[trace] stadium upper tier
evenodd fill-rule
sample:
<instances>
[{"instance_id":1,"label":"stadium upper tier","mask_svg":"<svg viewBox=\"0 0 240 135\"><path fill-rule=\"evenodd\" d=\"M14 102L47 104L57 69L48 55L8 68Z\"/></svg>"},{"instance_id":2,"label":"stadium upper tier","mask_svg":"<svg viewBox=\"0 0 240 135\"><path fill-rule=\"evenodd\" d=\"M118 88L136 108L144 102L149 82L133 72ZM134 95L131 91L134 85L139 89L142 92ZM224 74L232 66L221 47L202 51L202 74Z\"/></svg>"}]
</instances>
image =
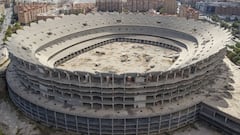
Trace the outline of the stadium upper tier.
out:
<instances>
[{"instance_id":1,"label":"stadium upper tier","mask_svg":"<svg viewBox=\"0 0 240 135\"><path fill-rule=\"evenodd\" d=\"M162 47L173 50L179 53L178 57L168 69L164 69L167 71L186 67L190 65L194 64L215 54L225 47L230 37L229 33L225 30L219 28L208 23L194 20L188 20L184 18L179 18L175 17L154 15L134 14L104 13L100 13L96 14L63 16L63 18L50 19L46 21L40 21L38 23L33 23L29 26L25 26L22 30L18 30L16 35L14 33L8 43L8 48L11 53L18 58L33 64L51 68L58 68L58 66L71 59L81 54L104 45L115 42L123 42L142 43ZM71 71L81 71L81 68L71 68ZM148 73L152 71L149 69Z\"/></svg>"}]
</instances>

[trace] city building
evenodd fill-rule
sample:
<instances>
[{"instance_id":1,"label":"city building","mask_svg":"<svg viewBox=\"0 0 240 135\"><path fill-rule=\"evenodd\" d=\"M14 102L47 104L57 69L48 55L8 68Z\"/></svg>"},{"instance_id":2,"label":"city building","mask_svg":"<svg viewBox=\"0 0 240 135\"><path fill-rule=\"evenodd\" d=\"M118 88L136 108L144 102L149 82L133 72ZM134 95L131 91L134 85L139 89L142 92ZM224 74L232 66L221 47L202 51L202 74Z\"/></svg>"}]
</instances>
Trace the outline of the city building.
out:
<instances>
[{"instance_id":1,"label":"city building","mask_svg":"<svg viewBox=\"0 0 240 135\"><path fill-rule=\"evenodd\" d=\"M95 8L96 3L92 1L73 1L75 2L70 2L64 5L63 8L62 8L59 10L60 14L66 14L64 15L75 14L80 14L78 13L87 14L89 12L93 11Z\"/></svg>"},{"instance_id":2,"label":"city building","mask_svg":"<svg viewBox=\"0 0 240 135\"><path fill-rule=\"evenodd\" d=\"M177 4L176 0L164 0L164 4L163 9L164 7L164 12L168 14L176 14L177 10Z\"/></svg>"},{"instance_id":3,"label":"city building","mask_svg":"<svg viewBox=\"0 0 240 135\"><path fill-rule=\"evenodd\" d=\"M240 2L197 2L196 4L196 8L200 10L202 12L208 14L215 14L223 16L240 16Z\"/></svg>"},{"instance_id":4,"label":"city building","mask_svg":"<svg viewBox=\"0 0 240 135\"><path fill-rule=\"evenodd\" d=\"M148 11L152 9L156 10L163 6L163 0L97 0L96 2L96 6L98 9L98 11L107 11L111 12L115 11L120 12L124 11L127 12L144 12Z\"/></svg>"},{"instance_id":5,"label":"city building","mask_svg":"<svg viewBox=\"0 0 240 135\"><path fill-rule=\"evenodd\" d=\"M41 13L45 13L52 9L52 5L51 5L44 3L18 3L14 8L14 14L15 12L18 16L18 20L21 24L25 25L35 21L37 21L37 15Z\"/></svg>"},{"instance_id":6,"label":"city building","mask_svg":"<svg viewBox=\"0 0 240 135\"><path fill-rule=\"evenodd\" d=\"M5 9L5 4L4 3L0 3L0 16L3 15L4 15Z\"/></svg>"},{"instance_id":7,"label":"city building","mask_svg":"<svg viewBox=\"0 0 240 135\"><path fill-rule=\"evenodd\" d=\"M37 21L41 20L45 20L46 21L48 19L53 19L57 17L61 18L63 16L61 14L55 13L57 14L53 13L49 12L51 13L41 13L37 15Z\"/></svg>"},{"instance_id":8,"label":"city building","mask_svg":"<svg viewBox=\"0 0 240 135\"><path fill-rule=\"evenodd\" d=\"M4 3L5 7L5 8L9 8L10 6L11 0L0 0L0 3Z\"/></svg>"},{"instance_id":9,"label":"city building","mask_svg":"<svg viewBox=\"0 0 240 135\"><path fill-rule=\"evenodd\" d=\"M150 10L151 9L157 10L158 9L163 5L163 0L127 0L127 9L132 12L145 12Z\"/></svg>"},{"instance_id":10,"label":"city building","mask_svg":"<svg viewBox=\"0 0 240 135\"><path fill-rule=\"evenodd\" d=\"M100 11L107 11L111 12L116 11L121 12L123 7L122 8L123 4L122 6L123 3L122 0L96 0L96 6L99 12Z\"/></svg>"},{"instance_id":11,"label":"city building","mask_svg":"<svg viewBox=\"0 0 240 135\"><path fill-rule=\"evenodd\" d=\"M64 16L60 19L43 21L25 28L12 36L7 45L10 53L11 63L8 68L7 75L7 80L10 99L26 116L48 126L82 134L115 135L159 134L169 132L187 125L201 119L208 121L221 129L231 134L240 134L239 103L239 99L233 95L226 99L219 101L225 92L220 88L214 93L210 87L218 72L226 53L226 45L231 37L229 32L213 24L172 16L161 16L146 14L95 13L95 14Z\"/></svg>"},{"instance_id":12,"label":"city building","mask_svg":"<svg viewBox=\"0 0 240 135\"><path fill-rule=\"evenodd\" d=\"M179 17L184 17L188 19L196 19L196 21L199 17L199 12L196 10L187 5L182 5L180 6Z\"/></svg>"}]
</instances>

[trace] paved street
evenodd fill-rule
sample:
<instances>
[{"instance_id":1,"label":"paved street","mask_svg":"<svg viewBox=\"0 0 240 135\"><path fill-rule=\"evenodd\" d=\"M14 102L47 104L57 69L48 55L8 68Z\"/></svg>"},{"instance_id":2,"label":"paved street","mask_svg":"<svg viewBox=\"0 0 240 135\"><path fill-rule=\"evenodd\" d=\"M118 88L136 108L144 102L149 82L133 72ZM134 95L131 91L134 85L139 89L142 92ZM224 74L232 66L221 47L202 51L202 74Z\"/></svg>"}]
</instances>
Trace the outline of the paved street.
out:
<instances>
[{"instance_id":1,"label":"paved street","mask_svg":"<svg viewBox=\"0 0 240 135\"><path fill-rule=\"evenodd\" d=\"M0 45L4 44L3 43L2 38L3 40L6 31L8 27L11 23L11 18L13 13L12 12L12 3L10 7L11 8L6 8L5 11L5 19L2 26L2 30L0 34L0 38L1 42L0 40Z\"/></svg>"}]
</instances>

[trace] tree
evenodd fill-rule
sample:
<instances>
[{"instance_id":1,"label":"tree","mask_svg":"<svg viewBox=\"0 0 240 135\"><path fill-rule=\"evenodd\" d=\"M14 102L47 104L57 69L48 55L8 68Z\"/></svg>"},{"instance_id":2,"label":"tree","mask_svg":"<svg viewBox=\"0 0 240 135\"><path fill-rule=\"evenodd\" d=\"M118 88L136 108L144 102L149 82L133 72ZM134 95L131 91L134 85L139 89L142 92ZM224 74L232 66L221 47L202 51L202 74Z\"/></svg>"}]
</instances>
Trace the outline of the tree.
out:
<instances>
[{"instance_id":1,"label":"tree","mask_svg":"<svg viewBox=\"0 0 240 135\"><path fill-rule=\"evenodd\" d=\"M221 21L220 26L226 29L230 28L230 27L227 23L223 22L222 23Z\"/></svg>"},{"instance_id":2,"label":"tree","mask_svg":"<svg viewBox=\"0 0 240 135\"><path fill-rule=\"evenodd\" d=\"M240 25L240 23L235 21L232 25L232 27L238 29Z\"/></svg>"},{"instance_id":3,"label":"tree","mask_svg":"<svg viewBox=\"0 0 240 135\"><path fill-rule=\"evenodd\" d=\"M220 21L220 19L217 15L213 15L211 18L213 21L218 22Z\"/></svg>"},{"instance_id":4,"label":"tree","mask_svg":"<svg viewBox=\"0 0 240 135\"><path fill-rule=\"evenodd\" d=\"M235 46L235 47L240 48L240 42L237 42Z\"/></svg>"}]
</instances>

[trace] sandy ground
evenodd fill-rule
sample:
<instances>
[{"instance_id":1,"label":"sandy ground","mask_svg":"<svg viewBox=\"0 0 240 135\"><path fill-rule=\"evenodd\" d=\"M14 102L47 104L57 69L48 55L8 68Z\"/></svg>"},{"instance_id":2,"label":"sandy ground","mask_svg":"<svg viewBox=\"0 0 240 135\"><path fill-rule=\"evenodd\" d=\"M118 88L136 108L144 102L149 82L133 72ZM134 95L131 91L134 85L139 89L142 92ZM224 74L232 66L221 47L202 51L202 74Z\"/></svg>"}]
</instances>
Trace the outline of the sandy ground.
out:
<instances>
[{"instance_id":1,"label":"sandy ground","mask_svg":"<svg viewBox=\"0 0 240 135\"><path fill-rule=\"evenodd\" d=\"M78 69L82 71L86 71L94 73L97 72L106 72L104 73L113 72L118 74L125 73L133 73L138 72L140 73L154 71L163 71L168 69L173 63L175 59L179 56L178 52L168 49L151 45L147 45L136 43L118 42L114 42L114 43L99 47L82 54L66 62L59 66L59 68L66 69L70 70L70 71Z\"/></svg>"},{"instance_id":2,"label":"sandy ground","mask_svg":"<svg viewBox=\"0 0 240 135\"><path fill-rule=\"evenodd\" d=\"M40 135L40 133L38 129L36 129L35 125L30 123L30 122L25 119L21 119L18 115L18 113L15 109L17 108L14 108L7 102L3 100L1 100L0 103L0 127L5 134L8 135Z\"/></svg>"}]
</instances>

